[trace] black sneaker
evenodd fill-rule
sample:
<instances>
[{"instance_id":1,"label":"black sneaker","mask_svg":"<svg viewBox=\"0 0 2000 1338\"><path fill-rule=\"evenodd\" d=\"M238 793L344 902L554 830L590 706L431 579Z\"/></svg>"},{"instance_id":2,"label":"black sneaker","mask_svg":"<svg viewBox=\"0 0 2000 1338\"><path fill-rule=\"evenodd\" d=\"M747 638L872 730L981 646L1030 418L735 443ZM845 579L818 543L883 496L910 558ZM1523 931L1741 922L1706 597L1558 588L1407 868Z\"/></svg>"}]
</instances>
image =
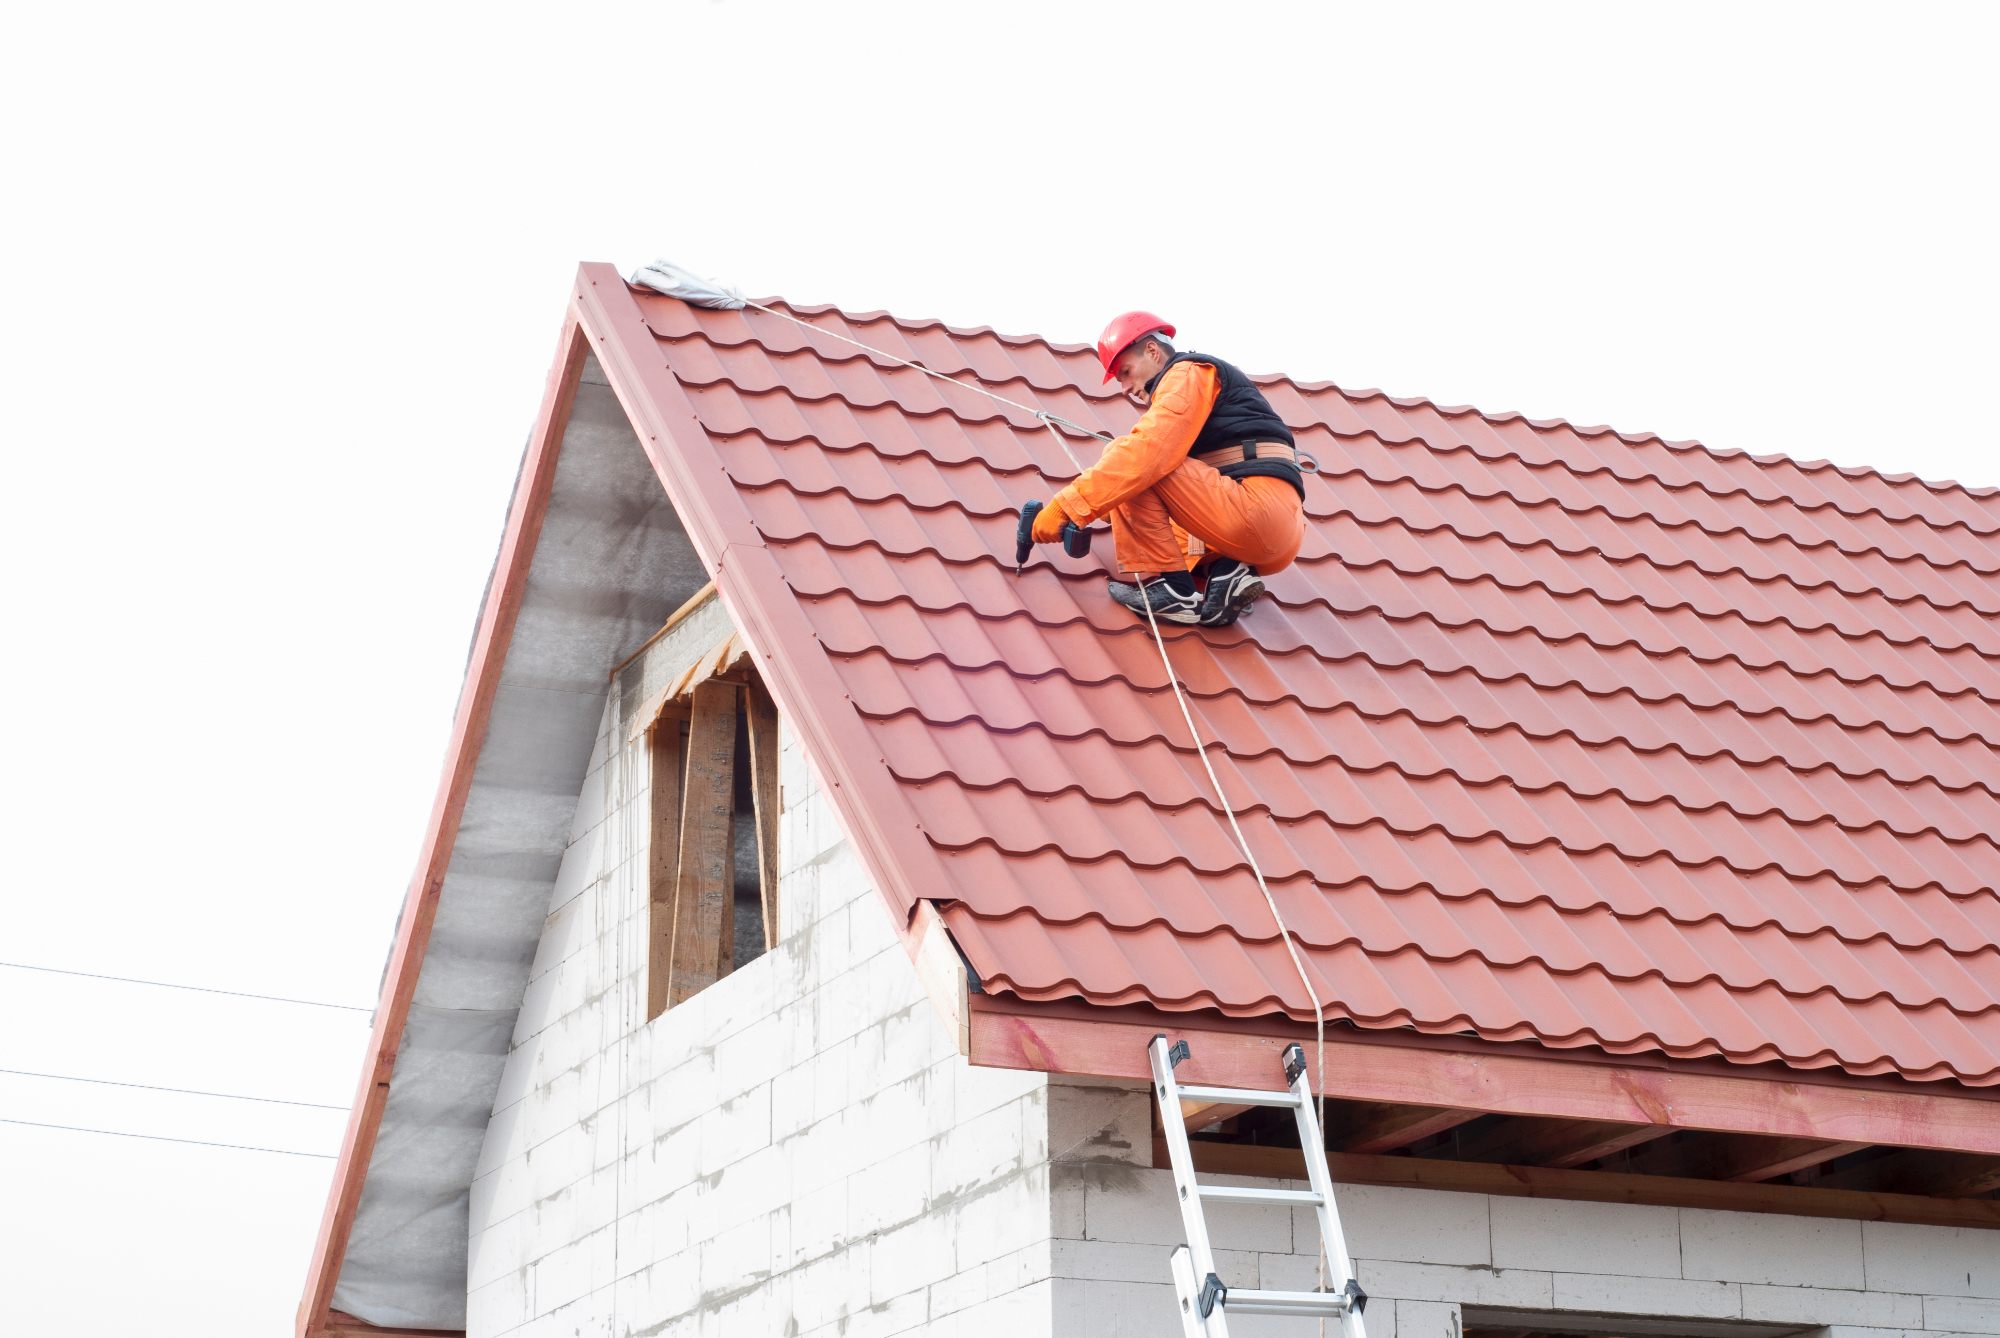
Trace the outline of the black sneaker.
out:
<instances>
[{"instance_id":1,"label":"black sneaker","mask_svg":"<svg viewBox=\"0 0 2000 1338\"><path fill-rule=\"evenodd\" d=\"M1207 588L1201 604L1198 620L1201 626L1225 627L1233 624L1265 591L1264 585L1254 568L1238 560L1224 557L1216 559L1209 567Z\"/></svg>"},{"instance_id":2,"label":"black sneaker","mask_svg":"<svg viewBox=\"0 0 2000 1338\"><path fill-rule=\"evenodd\" d=\"M1160 621L1181 624L1195 624L1200 616L1201 596L1191 590L1185 593L1176 590L1162 580L1155 580L1142 587L1137 584L1113 580L1107 583L1107 592L1113 600L1136 614L1141 619L1145 621L1149 602L1154 617Z\"/></svg>"}]
</instances>

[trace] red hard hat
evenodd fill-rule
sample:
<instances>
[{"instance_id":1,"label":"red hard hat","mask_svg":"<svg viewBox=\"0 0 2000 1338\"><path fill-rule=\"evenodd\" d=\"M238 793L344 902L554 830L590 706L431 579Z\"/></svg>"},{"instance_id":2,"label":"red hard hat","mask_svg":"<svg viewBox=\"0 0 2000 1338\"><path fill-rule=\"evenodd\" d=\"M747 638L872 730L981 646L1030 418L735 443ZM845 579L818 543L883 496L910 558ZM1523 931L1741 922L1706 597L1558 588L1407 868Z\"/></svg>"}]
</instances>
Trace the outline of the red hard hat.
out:
<instances>
[{"instance_id":1,"label":"red hard hat","mask_svg":"<svg viewBox=\"0 0 2000 1338\"><path fill-rule=\"evenodd\" d=\"M1114 376L1114 368L1118 357L1138 339L1153 332L1161 332L1171 339L1176 333L1176 328L1156 315L1146 311L1136 310L1118 315L1106 326L1097 344L1097 352L1104 370L1104 382L1110 382Z\"/></svg>"}]
</instances>

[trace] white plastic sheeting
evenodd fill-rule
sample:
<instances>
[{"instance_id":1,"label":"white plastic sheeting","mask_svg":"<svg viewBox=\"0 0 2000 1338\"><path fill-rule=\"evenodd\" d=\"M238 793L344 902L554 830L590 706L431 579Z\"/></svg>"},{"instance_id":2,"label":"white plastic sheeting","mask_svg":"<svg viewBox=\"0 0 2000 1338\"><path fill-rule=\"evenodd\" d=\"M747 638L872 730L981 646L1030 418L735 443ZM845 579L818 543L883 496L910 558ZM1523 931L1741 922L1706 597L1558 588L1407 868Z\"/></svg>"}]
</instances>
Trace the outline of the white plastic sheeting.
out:
<instances>
[{"instance_id":1,"label":"white plastic sheeting","mask_svg":"<svg viewBox=\"0 0 2000 1338\"><path fill-rule=\"evenodd\" d=\"M640 646L708 578L623 412L594 360L586 364L557 462L553 491L450 862L332 1307L382 1326L462 1330L465 1325L468 1193L609 687L607 672Z\"/></svg>"},{"instance_id":2,"label":"white plastic sheeting","mask_svg":"<svg viewBox=\"0 0 2000 1338\"><path fill-rule=\"evenodd\" d=\"M629 280L633 285L647 287L693 304L716 309L741 309L747 305L741 290L724 284L718 279L705 279L665 259L660 259L635 271Z\"/></svg>"}]
</instances>

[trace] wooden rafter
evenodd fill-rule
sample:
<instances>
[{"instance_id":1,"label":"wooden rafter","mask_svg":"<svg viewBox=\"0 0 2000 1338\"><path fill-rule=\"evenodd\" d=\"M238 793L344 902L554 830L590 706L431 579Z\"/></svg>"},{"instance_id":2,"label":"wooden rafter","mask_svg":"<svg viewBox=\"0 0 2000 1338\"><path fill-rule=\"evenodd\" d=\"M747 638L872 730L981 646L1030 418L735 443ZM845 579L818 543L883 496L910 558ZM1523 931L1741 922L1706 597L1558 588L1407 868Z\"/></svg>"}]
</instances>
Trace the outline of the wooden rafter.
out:
<instances>
[{"instance_id":1,"label":"wooden rafter","mask_svg":"<svg viewBox=\"0 0 2000 1338\"><path fill-rule=\"evenodd\" d=\"M1218 1103L1205 1103L1182 1101L1180 1105L1184 1125L1189 1132L1198 1131L1255 1108L1245 1105Z\"/></svg>"},{"instance_id":2,"label":"wooden rafter","mask_svg":"<svg viewBox=\"0 0 2000 1338\"><path fill-rule=\"evenodd\" d=\"M1373 1102L1344 1102L1327 1110L1328 1146L1335 1151L1376 1155L1406 1146L1478 1118L1481 1112L1475 1110Z\"/></svg>"},{"instance_id":3,"label":"wooden rafter","mask_svg":"<svg viewBox=\"0 0 2000 1338\"><path fill-rule=\"evenodd\" d=\"M1333 1180L1339 1182L1578 1201L1613 1202L2000 1229L2000 1202L1984 1199L1934 1198L1902 1193L1723 1182L1618 1173L1446 1161L1404 1156L1370 1156L1330 1153L1327 1160ZM1304 1155L1297 1149L1198 1142L1193 1144L1195 1169L1204 1173L1305 1179ZM1155 1138L1155 1166L1169 1165L1163 1138Z\"/></svg>"},{"instance_id":4,"label":"wooden rafter","mask_svg":"<svg viewBox=\"0 0 2000 1338\"><path fill-rule=\"evenodd\" d=\"M1457 1160L1544 1167L1571 1168L1675 1132L1671 1125L1644 1125L1619 1122L1562 1119L1546 1117L1519 1117L1505 1120L1419 1155L1447 1156Z\"/></svg>"},{"instance_id":5,"label":"wooden rafter","mask_svg":"<svg viewBox=\"0 0 2000 1338\"><path fill-rule=\"evenodd\" d=\"M1945 1198L1960 1198L2000 1189L2000 1157L1961 1153L1903 1149L1814 1180L1815 1188L1930 1195Z\"/></svg>"},{"instance_id":6,"label":"wooden rafter","mask_svg":"<svg viewBox=\"0 0 2000 1338\"><path fill-rule=\"evenodd\" d=\"M1856 1151L1870 1144L1803 1138L1778 1138L1747 1134L1706 1134L1648 1148L1617 1169L1644 1174L1687 1177L1749 1183L1769 1179Z\"/></svg>"}]
</instances>

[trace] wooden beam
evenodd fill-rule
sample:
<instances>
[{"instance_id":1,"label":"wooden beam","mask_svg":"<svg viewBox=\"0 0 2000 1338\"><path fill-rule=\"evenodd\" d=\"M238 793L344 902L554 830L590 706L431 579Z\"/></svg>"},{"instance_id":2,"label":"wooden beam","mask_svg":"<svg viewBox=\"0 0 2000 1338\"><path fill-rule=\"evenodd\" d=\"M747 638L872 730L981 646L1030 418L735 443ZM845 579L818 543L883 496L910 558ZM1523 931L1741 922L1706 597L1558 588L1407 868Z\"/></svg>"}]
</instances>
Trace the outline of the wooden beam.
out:
<instances>
[{"instance_id":1,"label":"wooden beam","mask_svg":"<svg viewBox=\"0 0 2000 1338\"><path fill-rule=\"evenodd\" d=\"M1328 1097L1491 1112L2000 1154L2000 1103L1982 1096L1917 1092L1894 1084L1806 1080L1806 1075L1736 1076L1699 1065L1627 1063L1455 1041L1450 1050L1342 1029L1325 1040ZM1061 1002L1044 1005L984 994L973 999L972 1060L977 1065L1149 1081L1145 1047L1156 1033L1190 1041L1193 1063L1185 1082L1264 1089L1279 1080L1281 1049L1296 1040L1313 1047L1312 1028L1286 1019L1191 1018L1144 1007L1099 1007Z\"/></svg>"},{"instance_id":2,"label":"wooden beam","mask_svg":"<svg viewBox=\"0 0 2000 1338\"><path fill-rule=\"evenodd\" d=\"M1749 1134L1711 1134L1649 1148L1618 1169L1635 1173L1749 1183L1768 1179L1854 1152L1870 1144L1801 1138L1775 1138Z\"/></svg>"},{"instance_id":3,"label":"wooden beam","mask_svg":"<svg viewBox=\"0 0 2000 1338\"><path fill-rule=\"evenodd\" d=\"M1426 1106L1341 1101L1328 1107L1326 1118L1328 1145L1332 1150L1362 1154L1378 1154L1406 1146L1479 1117L1482 1112L1468 1109L1443 1109Z\"/></svg>"},{"instance_id":4,"label":"wooden beam","mask_svg":"<svg viewBox=\"0 0 2000 1338\"><path fill-rule=\"evenodd\" d=\"M1474 1132L1453 1143L1420 1152L1421 1156L1525 1166L1570 1168L1673 1133L1672 1125L1639 1125L1617 1122L1568 1120L1545 1117L1517 1117Z\"/></svg>"},{"instance_id":5,"label":"wooden beam","mask_svg":"<svg viewBox=\"0 0 2000 1338\"><path fill-rule=\"evenodd\" d=\"M1338 1183L1382 1185L1558 1200L1616 1202L1858 1220L1902 1222L2000 1230L2000 1200L1934 1198L1898 1193L1864 1192L1783 1185L1746 1184L1605 1172L1444 1161L1409 1156L1368 1156L1334 1153L1327 1158L1332 1177ZM1196 1141L1192 1146L1194 1167L1198 1172L1304 1180L1304 1154L1296 1149ZM1154 1138L1154 1166L1169 1166L1164 1138Z\"/></svg>"},{"instance_id":6,"label":"wooden beam","mask_svg":"<svg viewBox=\"0 0 2000 1338\"><path fill-rule=\"evenodd\" d=\"M650 1021L668 1008L673 942L675 895L679 871L685 745L683 718L688 712L660 715L646 737L649 766L649 837L647 871L649 898L647 971L647 1017Z\"/></svg>"},{"instance_id":7,"label":"wooden beam","mask_svg":"<svg viewBox=\"0 0 2000 1338\"><path fill-rule=\"evenodd\" d=\"M316 1331L330 1338L464 1338L465 1330L434 1330L376 1326L344 1312L334 1310L328 1312L325 1326Z\"/></svg>"},{"instance_id":8,"label":"wooden beam","mask_svg":"<svg viewBox=\"0 0 2000 1338\"><path fill-rule=\"evenodd\" d=\"M1195 1132L1255 1108L1254 1106L1219 1103L1202 1103L1181 1101L1180 1109L1185 1127L1189 1132Z\"/></svg>"},{"instance_id":9,"label":"wooden beam","mask_svg":"<svg viewBox=\"0 0 2000 1338\"><path fill-rule=\"evenodd\" d=\"M1920 1194L1954 1199L2000 1189L2000 1157L1917 1150L1901 1150L1815 1180L1812 1187L1834 1190Z\"/></svg>"},{"instance_id":10,"label":"wooden beam","mask_svg":"<svg viewBox=\"0 0 2000 1338\"><path fill-rule=\"evenodd\" d=\"M749 758L765 950L775 949L779 939L779 825L780 799L778 775L779 725L777 709L759 674L750 670L744 691L749 743Z\"/></svg>"},{"instance_id":11,"label":"wooden beam","mask_svg":"<svg viewBox=\"0 0 2000 1338\"><path fill-rule=\"evenodd\" d=\"M733 863L734 753L738 686L709 680L695 686L687 740L670 955L668 1006L677 1006L727 973L724 966L733 928Z\"/></svg>"}]
</instances>

